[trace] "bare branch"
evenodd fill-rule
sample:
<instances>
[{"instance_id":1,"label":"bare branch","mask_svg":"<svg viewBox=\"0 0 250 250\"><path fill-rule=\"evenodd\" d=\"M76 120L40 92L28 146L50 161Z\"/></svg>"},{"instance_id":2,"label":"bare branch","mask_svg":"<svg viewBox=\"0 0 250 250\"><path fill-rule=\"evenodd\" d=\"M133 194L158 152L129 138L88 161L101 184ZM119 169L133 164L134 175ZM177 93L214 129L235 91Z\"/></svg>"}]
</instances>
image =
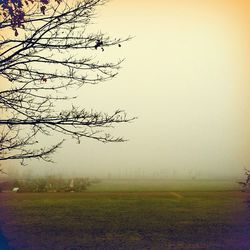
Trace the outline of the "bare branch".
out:
<instances>
[{"instance_id":1,"label":"bare branch","mask_svg":"<svg viewBox=\"0 0 250 250\"><path fill-rule=\"evenodd\" d=\"M4 115L0 120L0 160L19 159L23 160L33 158L51 161L50 156L62 145L63 141L49 147L41 147L38 138L42 135L51 135L57 133L75 138L79 143L81 138L91 138L103 142L121 142L126 140L120 137L114 137L105 131L117 124L130 122L136 118L127 118L125 111L117 110L112 114L90 111L76 107L70 102L70 107L67 111L60 108L63 101L72 101L77 97L70 97L66 91L70 88L77 88L87 84L97 84L113 78L117 75L122 59L115 62L104 62L103 55L108 47L121 47L121 43L128 41L130 37L123 39L113 39L103 33L92 33L87 31L91 20L94 16L96 7L105 4L104 0L82 0L70 4L65 1L56 1L48 5L37 2L29 7L23 19L13 23L13 16L9 15L3 17L0 30L9 29L14 29L17 33L15 37L1 36L0 41L0 75L10 82L9 88L4 90L0 91L0 109ZM40 9L46 5L46 9Z\"/></svg>"}]
</instances>

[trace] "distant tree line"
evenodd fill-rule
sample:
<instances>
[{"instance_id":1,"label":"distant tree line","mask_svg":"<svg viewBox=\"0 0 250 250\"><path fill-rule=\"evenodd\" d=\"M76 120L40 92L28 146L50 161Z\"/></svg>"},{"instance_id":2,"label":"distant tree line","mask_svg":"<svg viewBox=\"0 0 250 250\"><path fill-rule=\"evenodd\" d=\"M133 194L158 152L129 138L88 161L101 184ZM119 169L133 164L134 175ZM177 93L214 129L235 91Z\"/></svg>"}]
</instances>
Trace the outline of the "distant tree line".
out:
<instances>
[{"instance_id":1,"label":"distant tree line","mask_svg":"<svg viewBox=\"0 0 250 250\"><path fill-rule=\"evenodd\" d=\"M48 176L45 177L37 178L20 179L16 179L10 180L0 183L0 191L4 191L27 192L81 192L86 191L88 187L92 184L97 182L97 180L93 180L86 178L63 178Z\"/></svg>"}]
</instances>

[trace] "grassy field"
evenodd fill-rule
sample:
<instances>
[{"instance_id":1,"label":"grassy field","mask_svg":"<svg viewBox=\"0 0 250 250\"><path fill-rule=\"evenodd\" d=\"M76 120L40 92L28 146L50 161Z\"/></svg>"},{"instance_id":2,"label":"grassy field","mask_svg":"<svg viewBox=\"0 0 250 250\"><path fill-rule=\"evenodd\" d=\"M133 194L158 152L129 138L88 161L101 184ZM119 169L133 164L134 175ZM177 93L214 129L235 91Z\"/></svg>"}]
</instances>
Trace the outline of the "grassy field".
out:
<instances>
[{"instance_id":1,"label":"grassy field","mask_svg":"<svg viewBox=\"0 0 250 250\"><path fill-rule=\"evenodd\" d=\"M91 185L88 189L89 192L93 191L94 192L145 192L145 191L149 192L153 191L157 192L168 191L235 191L240 189L239 185L236 180L230 180L226 179L222 180L185 180L163 179L157 179L159 180L153 179L104 179L99 183Z\"/></svg>"},{"instance_id":2,"label":"grassy field","mask_svg":"<svg viewBox=\"0 0 250 250\"><path fill-rule=\"evenodd\" d=\"M84 249L210 249L250 249L250 215L247 201L249 194L230 190L230 184L224 184L224 192L221 185L217 186L210 181L210 185L201 187L197 183L191 188L179 191L174 187L180 187L177 182L171 184L173 189L167 191L169 183L164 186L161 182L147 181L116 181L107 180L93 186L87 193L43 193L39 194L29 193L0 193L1 209L1 217L2 229L11 249L32 249L36 250L41 249L57 250L69 249L73 250ZM199 186L200 191L196 190Z\"/></svg>"}]
</instances>

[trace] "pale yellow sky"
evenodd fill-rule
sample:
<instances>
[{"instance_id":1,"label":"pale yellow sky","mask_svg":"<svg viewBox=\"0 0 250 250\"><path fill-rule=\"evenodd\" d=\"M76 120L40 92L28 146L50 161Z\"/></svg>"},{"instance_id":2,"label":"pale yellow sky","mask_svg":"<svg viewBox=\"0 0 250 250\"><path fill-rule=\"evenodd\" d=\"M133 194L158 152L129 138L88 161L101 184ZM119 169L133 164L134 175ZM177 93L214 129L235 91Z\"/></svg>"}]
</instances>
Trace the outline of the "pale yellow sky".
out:
<instances>
[{"instance_id":1,"label":"pale yellow sky","mask_svg":"<svg viewBox=\"0 0 250 250\"><path fill-rule=\"evenodd\" d=\"M122 126L113 131L116 135L123 135L131 141L121 144L104 144L84 139L79 146L69 140L55 156L56 164L52 166L53 171L63 171L88 175L106 176L109 172L116 177L121 174L130 175L152 175L160 177L176 175L182 177L194 175L201 176L239 176L244 165L250 165L250 116L249 41L249 1L241 0L216 0L185 0L151 1L113 0L100 9L93 30L101 30L115 36L134 36L133 40L125 44L119 49L106 49L103 56L111 59L126 58L120 73L116 79L97 86L86 86L79 92L79 103L85 107L111 112L117 108L126 109L131 116L138 116L139 119L132 124ZM41 162L33 161L31 168L48 168Z\"/></svg>"}]
</instances>

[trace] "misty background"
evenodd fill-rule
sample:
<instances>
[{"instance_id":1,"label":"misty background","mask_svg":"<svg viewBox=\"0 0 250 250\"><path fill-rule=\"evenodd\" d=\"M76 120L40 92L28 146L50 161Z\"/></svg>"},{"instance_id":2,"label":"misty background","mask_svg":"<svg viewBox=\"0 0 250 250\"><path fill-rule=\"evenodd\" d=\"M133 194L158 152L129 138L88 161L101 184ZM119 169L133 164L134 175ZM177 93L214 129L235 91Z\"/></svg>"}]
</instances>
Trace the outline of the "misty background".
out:
<instances>
[{"instance_id":1,"label":"misty background","mask_svg":"<svg viewBox=\"0 0 250 250\"><path fill-rule=\"evenodd\" d=\"M53 156L54 164L33 160L27 162L29 166L20 166L19 162L7 162L8 171L30 174L66 174L72 176L80 175L88 177L163 178L223 178L240 177L244 166L250 167L250 121L249 42L249 2L244 0L218 1L173 0L148 2L144 0L136 1L114 0L97 9L97 17L93 21L92 30L105 32L114 37L134 36L132 40L123 44L121 48L111 48L99 53L107 60L115 60L126 58L117 77L110 81L92 86L88 85L68 94L80 96L76 102L78 106L105 112L112 112L118 109L126 110L129 117L139 117L133 123L121 125L109 131L114 135L122 136L130 141L123 143L105 144L84 138L80 144L69 138ZM57 136L42 138L43 143L54 143L61 139Z\"/></svg>"}]
</instances>

